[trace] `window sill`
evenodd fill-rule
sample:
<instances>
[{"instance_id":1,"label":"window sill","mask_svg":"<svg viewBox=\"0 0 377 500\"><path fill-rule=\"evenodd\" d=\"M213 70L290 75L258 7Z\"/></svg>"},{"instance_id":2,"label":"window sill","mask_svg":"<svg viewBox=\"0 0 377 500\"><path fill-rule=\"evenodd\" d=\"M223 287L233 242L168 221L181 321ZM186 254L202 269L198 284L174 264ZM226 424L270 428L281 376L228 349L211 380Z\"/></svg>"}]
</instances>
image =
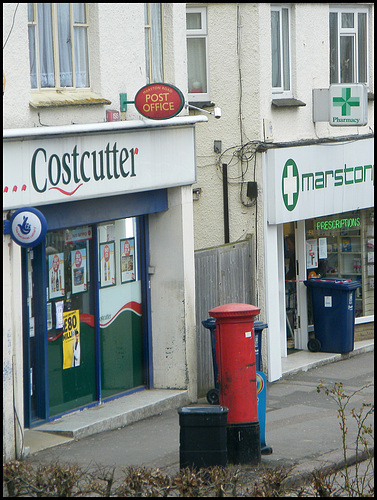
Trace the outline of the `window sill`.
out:
<instances>
[{"instance_id":1,"label":"window sill","mask_svg":"<svg viewBox=\"0 0 377 500\"><path fill-rule=\"evenodd\" d=\"M214 107L215 105L216 104L210 101L189 101L189 105L190 104L197 107L201 108Z\"/></svg>"},{"instance_id":2,"label":"window sill","mask_svg":"<svg viewBox=\"0 0 377 500\"><path fill-rule=\"evenodd\" d=\"M279 99L272 99L272 103L271 101L272 106L280 108L281 107L295 107L306 106L306 103L297 99L293 98L283 98Z\"/></svg>"},{"instance_id":3,"label":"window sill","mask_svg":"<svg viewBox=\"0 0 377 500\"><path fill-rule=\"evenodd\" d=\"M38 109L43 108L67 106L82 105L96 105L94 104L110 105L111 101L101 97L90 90L63 91L51 90L47 90L45 91L32 91L31 99L29 103L32 108Z\"/></svg>"}]
</instances>

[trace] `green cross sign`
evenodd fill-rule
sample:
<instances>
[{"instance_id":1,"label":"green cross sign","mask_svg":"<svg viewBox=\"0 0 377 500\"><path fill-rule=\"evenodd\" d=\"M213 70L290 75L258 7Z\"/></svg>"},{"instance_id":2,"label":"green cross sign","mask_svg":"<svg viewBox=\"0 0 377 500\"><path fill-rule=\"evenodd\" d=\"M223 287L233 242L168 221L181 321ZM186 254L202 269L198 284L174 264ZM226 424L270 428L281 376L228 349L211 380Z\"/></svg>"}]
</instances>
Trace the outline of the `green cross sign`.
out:
<instances>
[{"instance_id":1,"label":"green cross sign","mask_svg":"<svg viewBox=\"0 0 377 500\"><path fill-rule=\"evenodd\" d=\"M351 107L359 107L360 105L360 99L357 97L351 97L351 88L347 87L342 89L342 97L333 97L333 105L336 106L341 106L342 108L342 116L349 116L351 113Z\"/></svg>"}]
</instances>

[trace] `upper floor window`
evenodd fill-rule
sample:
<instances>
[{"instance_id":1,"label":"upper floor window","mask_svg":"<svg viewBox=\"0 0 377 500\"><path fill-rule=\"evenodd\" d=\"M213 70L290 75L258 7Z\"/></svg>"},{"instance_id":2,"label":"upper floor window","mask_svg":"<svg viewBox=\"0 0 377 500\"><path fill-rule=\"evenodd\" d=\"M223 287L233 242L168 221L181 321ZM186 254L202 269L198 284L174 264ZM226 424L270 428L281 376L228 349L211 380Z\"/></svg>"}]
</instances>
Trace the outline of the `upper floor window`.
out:
<instances>
[{"instance_id":1,"label":"upper floor window","mask_svg":"<svg viewBox=\"0 0 377 500\"><path fill-rule=\"evenodd\" d=\"M278 6L271 6L271 39L272 73L272 89L273 93L279 93L289 96L291 93L291 73L290 50L290 11L288 7Z\"/></svg>"},{"instance_id":2,"label":"upper floor window","mask_svg":"<svg viewBox=\"0 0 377 500\"><path fill-rule=\"evenodd\" d=\"M28 29L31 87L35 89L46 88L85 88L89 87L88 29L87 4L81 3L40 3L36 4L28 3Z\"/></svg>"},{"instance_id":3,"label":"upper floor window","mask_svg":"<svg viewBox=\"0 0 377 500\"><path fill-rule=\"evenodd\" d=\"M368 59L367 38L368 12L366 8L353 8L345 6L341 8L330 8L329 19L330 49L330 84L335 83L368 83Z\"/></svg>"},{"instance_id":4,"label":"upper floor window","mask_svg":"<svg viewBox=\"0 0 377 500\"><path fill-rule=\"evenodd\" d=\"M186 12L187 53L188 67L188 92L190 101L209 101L208 71L207 50L207 9L204 7L187 7Z\"/></svg>"},{"instance_id":5,"label":"upper floor window","mask_svg":"<svg viewBox=\"0 0 377 500\"><path fill-rule=\"evenodd\" d=\"M146 66L147 84L162 82L164 81L163 62L162 11L162 4L158 3L144 3L145 15L145 37L146 59Z\"/></svg>"}]
</instances>

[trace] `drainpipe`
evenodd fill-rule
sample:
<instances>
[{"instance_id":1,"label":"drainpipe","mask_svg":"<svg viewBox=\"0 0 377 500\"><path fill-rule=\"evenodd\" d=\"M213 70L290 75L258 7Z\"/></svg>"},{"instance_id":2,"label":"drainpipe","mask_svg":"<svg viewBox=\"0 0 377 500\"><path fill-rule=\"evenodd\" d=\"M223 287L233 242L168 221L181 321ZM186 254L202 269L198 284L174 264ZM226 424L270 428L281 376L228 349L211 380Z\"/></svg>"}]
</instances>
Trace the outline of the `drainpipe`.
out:
<instances>
[{"instance_id":1,"label":"drainpipe","mask_svg":"<svg viewBox=\"0 0 377 500\"><path fill-rule=\"evenodd\" d=\"M229 243L229 214L228 197L228 193L227 170L227 164L222 164L223 174L223 202L224 224L224 237L225 243Z\"/></svg>"}]
</instances>

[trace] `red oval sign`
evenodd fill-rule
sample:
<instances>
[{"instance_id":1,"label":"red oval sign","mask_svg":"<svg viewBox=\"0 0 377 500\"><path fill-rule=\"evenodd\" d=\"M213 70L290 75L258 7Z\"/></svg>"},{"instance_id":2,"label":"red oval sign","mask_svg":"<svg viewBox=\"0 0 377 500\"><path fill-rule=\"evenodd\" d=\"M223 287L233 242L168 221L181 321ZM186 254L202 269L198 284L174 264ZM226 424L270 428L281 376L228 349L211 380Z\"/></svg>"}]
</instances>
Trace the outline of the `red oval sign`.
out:
<instances>
[{"instance_id":1,"label":"red oval sign","mask_svg":"<svg viewBox=\"0 0 377 500\"><path fill-rule=\"evenodd\" d=\"M137 93L135 97L135 106L139 113L148 118L153 119L167 119L177 115L183 108L184 104L184 97L181 91L172 85L160 83L154 83L156 84L147 85L141 88Z\"/></svg>"}]
</instances>

